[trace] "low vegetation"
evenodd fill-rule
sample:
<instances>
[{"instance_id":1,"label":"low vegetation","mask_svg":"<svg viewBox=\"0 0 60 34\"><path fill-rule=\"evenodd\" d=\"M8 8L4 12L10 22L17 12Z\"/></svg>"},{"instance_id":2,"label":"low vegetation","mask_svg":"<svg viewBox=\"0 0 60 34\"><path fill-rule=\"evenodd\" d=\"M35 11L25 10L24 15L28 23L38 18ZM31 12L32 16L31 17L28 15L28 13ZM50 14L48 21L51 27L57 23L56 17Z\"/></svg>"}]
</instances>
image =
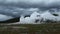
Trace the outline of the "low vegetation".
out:
<instances>
[{"instance_id":1,"label":"low vegetation","mask_svg":"<svg viewBox=\"0 0 60 34\"><path fill-rule=\"evenodd\" d=\"M21 24L9 25L0 25L0 34L60 34L60 24L56 23L51 23L53 24Z\"/></svg>"}]
</instances>

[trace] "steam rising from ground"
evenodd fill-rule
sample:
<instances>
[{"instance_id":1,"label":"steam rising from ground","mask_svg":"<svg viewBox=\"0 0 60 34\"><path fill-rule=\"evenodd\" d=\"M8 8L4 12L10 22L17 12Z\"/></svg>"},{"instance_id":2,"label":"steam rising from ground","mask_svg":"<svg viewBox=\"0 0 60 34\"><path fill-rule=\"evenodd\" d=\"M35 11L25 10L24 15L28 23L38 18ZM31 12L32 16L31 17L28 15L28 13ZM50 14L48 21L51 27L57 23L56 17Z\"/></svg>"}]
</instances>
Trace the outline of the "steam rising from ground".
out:
<instances>
[{"instance_id":1,"label":"steam rising from ground","mask_svg":"<svg viewBox=\"0 0 60 34\"><path fill-rule=\"evenodd\" d=\"M30 17L23 18L25 17L23 16L21 16L20 21L20 23L42 23L40 22L43 18L43 21L47 21L45 20L47 19L55 21L60 21L60 17L59 19L60 15L58 16L56 16L52 15L47 9L47 11L41 14L36 12L32 13L30 16ZM38 22L34 22L37 20L40 20Z\"/></svg>"}]
</instances>

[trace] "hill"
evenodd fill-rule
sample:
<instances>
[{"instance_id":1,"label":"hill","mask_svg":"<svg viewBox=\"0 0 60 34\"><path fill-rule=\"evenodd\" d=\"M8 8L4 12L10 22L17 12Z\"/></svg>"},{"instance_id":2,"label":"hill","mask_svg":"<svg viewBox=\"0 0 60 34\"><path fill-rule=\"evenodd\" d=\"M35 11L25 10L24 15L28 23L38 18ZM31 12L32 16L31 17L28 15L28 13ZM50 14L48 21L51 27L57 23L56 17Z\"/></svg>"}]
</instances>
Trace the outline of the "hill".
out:
<instances>
[{"instance_id":1,"label":"hill","mask_svg":"<svg viewBox=\"0 0 60 34\"><path fill-rule=\"evenodd\" d=\"M0 21L0 23L10 23L19 22L20 17L15 17L17 18L8 19L10 20Z\"/></svg>"}]
</instances>

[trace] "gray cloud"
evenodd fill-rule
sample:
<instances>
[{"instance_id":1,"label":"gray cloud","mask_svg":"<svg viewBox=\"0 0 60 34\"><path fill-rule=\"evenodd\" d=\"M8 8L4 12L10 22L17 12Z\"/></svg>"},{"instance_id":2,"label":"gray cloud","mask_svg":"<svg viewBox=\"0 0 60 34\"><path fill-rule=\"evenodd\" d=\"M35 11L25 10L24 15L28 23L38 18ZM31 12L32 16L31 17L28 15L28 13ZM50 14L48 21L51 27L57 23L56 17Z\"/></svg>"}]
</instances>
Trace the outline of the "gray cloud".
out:
<instances>
[{"instance_id":1,"label":"gray cloud","mask_svg":"<svg viewBox=\"0 0 60 34\"><path fill-rule=\"evenodd\" d=\"M10 16L17 17L21 15L27 15L33 13L34 11L47 10L51 8L60 8L60 0L0 0L0 14L9 15Z\"/></svg>"},{"instance_id":2,"label":"gray cloud","mask_svg":"<svg viewBox=\"0 0 60 34\"><path fill-rule=\"evenodd\" d=\"M32 8L30 7L37 8L55 8L60 7L60 0L0 0L1 5L3 5L3 4L7 6L13 6L25 8Z\"/></svg>"},{"instance_id":3,"label":"gray cloud","mask_svg":"<svg viewBox=\"0 0 60 34\"><path fill-rule=\"evenodd\" d=\"M8 6L10 7L2 6L0 6L0 14L2 14L14 17L20 17L20 15L29 15L35 11L39 11L41 9L37 8L24 8L12 7Z\"/></svg>"},{"instance_id":4,"label":"gray cloud","mask_svg":"<svg viewBox=\"0 0 60 34\"><path fill-rule=\"evenodd\" d=\"M13 17L1 14L0 15L0 21L4 21L10 19L14 18Z\"/></svg>"}]
</instances>

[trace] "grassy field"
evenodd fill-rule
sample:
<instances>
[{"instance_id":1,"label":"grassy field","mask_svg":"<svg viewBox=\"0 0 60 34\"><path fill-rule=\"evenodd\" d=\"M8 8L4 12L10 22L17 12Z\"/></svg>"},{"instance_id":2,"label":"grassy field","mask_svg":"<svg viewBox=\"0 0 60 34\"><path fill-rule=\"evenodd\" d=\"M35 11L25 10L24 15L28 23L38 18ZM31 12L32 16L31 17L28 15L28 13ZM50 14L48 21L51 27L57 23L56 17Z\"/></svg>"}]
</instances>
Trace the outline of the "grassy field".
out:
<instances>
[{"instance_id":1,"label":"grassy field","mask_svg":"<svg viewBox=\"0 0 60 34\"><path fill-rule=\"evenodd\" d=\"M0 34L60 34L60 24L16 24L14 25L0 25Z\"/></svg>"}]
</instances>

